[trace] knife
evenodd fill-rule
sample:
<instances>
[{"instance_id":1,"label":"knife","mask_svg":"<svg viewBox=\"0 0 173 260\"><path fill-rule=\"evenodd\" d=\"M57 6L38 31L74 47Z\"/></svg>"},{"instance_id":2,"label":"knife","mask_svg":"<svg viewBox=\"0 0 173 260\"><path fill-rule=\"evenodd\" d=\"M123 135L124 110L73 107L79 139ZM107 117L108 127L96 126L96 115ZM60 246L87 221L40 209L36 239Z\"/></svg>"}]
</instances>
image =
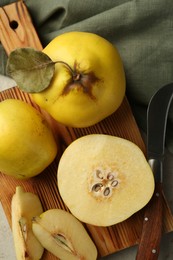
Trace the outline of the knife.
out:
<instances>
[{"instance_id":1,"label":"knife","mask_svg":"<svg viewBox=\"0 0 173 260\"><path fill-rule=\"evenodd\" d=\"M163 171L163 164L165 148L165 138L167 119L170 106L173 96L173 83L171 83L159 89L152 97L149 103L147 111L147 156L148 162L153 172L155 180L155 190L153 195L150 201L147 205L145 211L142 232L141 237L137 251L136 260L154 260L158 259L159 255L160 244L162 235L163 221L163 191L162 187Z\"/></svg>"}]
</instances>

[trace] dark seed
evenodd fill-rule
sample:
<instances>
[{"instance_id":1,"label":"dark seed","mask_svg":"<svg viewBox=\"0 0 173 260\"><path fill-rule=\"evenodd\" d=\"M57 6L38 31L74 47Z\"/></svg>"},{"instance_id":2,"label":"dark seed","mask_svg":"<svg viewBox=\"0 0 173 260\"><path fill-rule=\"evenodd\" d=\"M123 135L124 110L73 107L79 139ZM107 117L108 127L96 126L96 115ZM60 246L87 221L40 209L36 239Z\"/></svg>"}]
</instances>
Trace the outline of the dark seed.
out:
<instances>
[{"instance_id":1,"label":"dark seed","mask_svg":"<svg viewBox=\"0 0 173 260\"><path fill-rule=\"evenodd\" d=\"M118 181L117 180L113 180L115 181L112 181L111 185L112 187L116 187L118 185Z\"/></svg>"},{"instance_id":2,"label":"dark seed","mask_svg":"<svg viewBox=\"0 0 173 260\"><path fill-rule=\"evenodd\" d=\"M99 183L95 184L92 188L92 191L98 192L103 186L101 183Z\"/></svg>"},{"instance_id":3,"label":"dark seed","mask_svg":"<svg viewBox=\"0 0 173 260\"><path fill-rule=\"evenodd\" d=\"M98 169L96 171L96 175L99 179L103 179L103 175L101 171Z\"/></svg>"},{"instance_id":4,"label":"dark seed","mask_svg":"<svg viewBox=\"0 0 173 260\"><path fill-rule=\"evenodd\" d=\"M111 181L112 180L114 179L114 175L110 172L109 174L108 172L107 179Z\"/></svg>"},{"instance_id":5,"label":"dark seed","mask_svg":"<svg viewBox=\"0 0 173 260\"><path fill-rule=\"evenodd\" d=\"M108 187L106 188L105 188L104 192L104 196L108 196L110 193L110 188Z\"/></svg>"}]
</instances>

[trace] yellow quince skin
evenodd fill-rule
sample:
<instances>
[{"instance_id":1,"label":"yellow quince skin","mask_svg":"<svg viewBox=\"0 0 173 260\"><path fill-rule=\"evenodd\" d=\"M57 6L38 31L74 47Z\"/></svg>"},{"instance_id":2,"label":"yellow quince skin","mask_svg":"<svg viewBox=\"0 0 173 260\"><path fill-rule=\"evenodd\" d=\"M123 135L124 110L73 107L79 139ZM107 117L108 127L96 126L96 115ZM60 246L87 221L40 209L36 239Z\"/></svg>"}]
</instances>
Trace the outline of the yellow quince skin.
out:
<instances>
[{"instance_id":1,"label":"yellow quince skin","mask_svg":"<svg viewBox=\"0 0 173 260\"><path fill-rule=\"evenodd\" d=\"M54 159L57 153L57 144L53 135L52 131L47 122L40 112L30 105L25 102L21 100L13 99L8 99L0 102L0 124L1 128L0 135L0 171L5 174L10 175L16 178L21 179L26 179L34 176L42 172Z\"/></svg>"},{"instance_id":2,"label":"yellow quince skin","mask_svg":"<svg viewBox=\"0 0 173 260\"><path fill-rule=\"evenodd\" d=\"M52 61L56 62L54 76L49 87L41 92L32 94L33 99L37 104L48 112L59 122L65 125L75 127L87 127L95 124L108 116L118 109L121 104L125 94L125 75L122 61L117 49L109 41L98 35L86 32L69 32L58 36L51 41L45 48L43 52L49 56Z\"/></svg>"}]
</instances>

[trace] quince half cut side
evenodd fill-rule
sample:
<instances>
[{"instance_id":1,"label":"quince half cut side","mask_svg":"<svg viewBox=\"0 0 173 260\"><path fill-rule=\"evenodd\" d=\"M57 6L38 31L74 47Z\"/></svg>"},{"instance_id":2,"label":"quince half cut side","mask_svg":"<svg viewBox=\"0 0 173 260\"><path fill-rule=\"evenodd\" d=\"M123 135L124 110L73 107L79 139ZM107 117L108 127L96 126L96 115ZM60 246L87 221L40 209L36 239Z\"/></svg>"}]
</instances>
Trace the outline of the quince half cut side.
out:
<instances>
[{"instance_id":1,"label":"quince half cut side","mask_svg":"<svg viewBox=\"0 0 173 260\"><path fill-rule=\"evenodd\" d=\"M64 152L60 160L58 168L58 187L62 198L69 209L74 216L83 222L98 226L109 226L124 221L142 208L148 203L152 196L154 191L154 177L150 167L143 153L139 147L130 141L125 139L113 136L100 134L91 134L79 138L69 145Z\"/></svg>"}]
</instances>

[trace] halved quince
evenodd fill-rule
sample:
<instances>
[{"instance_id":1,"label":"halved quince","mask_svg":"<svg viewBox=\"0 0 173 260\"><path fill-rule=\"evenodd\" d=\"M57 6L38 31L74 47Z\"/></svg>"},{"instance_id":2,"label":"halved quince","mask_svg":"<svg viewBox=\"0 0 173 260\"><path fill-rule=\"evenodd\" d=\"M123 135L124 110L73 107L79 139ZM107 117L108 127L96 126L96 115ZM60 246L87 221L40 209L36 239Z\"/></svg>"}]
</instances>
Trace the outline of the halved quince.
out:
<instances>
[{"instance_id":1,"label":"halved quince","mask_svg":"<svg viewBox=\"0 0 173 260\"><path fill-rule=\"evenodd\" d=\"M139 147L130 141L114 136L98 134L93 134L79 138L67 147L60 160L58 170L58 187L63 200L74 216L75 216L80 220L87 223L99 226L109 226L125 220L145 206L149 201L153 194L154 190L154 178L150 167L143 153Z\"/></svg>"}]
</instances>

